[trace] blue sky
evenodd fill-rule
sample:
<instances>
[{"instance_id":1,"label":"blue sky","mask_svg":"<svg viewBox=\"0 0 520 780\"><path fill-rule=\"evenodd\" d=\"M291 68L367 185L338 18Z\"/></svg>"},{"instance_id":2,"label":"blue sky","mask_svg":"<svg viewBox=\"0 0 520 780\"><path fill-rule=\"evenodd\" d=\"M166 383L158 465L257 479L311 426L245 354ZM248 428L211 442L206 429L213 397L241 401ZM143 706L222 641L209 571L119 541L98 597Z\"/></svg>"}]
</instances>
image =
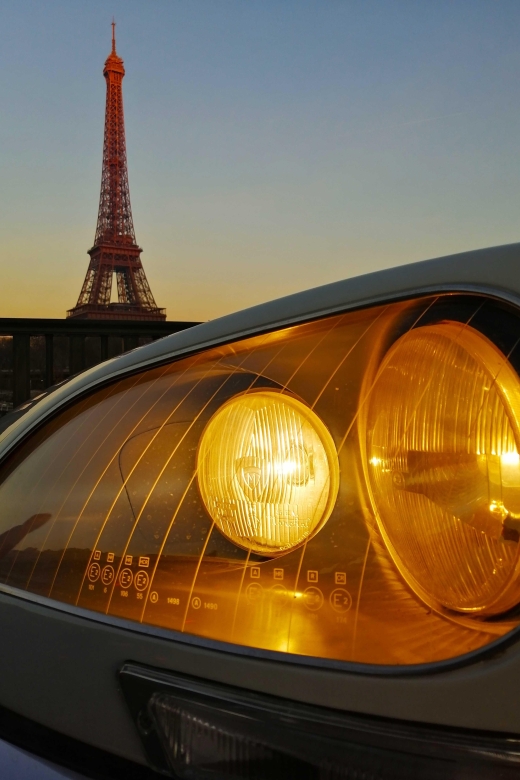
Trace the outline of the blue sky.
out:
<instances>
[{"instance_id":1,"label":"blue sky","mask_svg":"<svg viewBox=\"0 0 520 780\"><path fill-rule=\"evenodd\" d=\"M118 52L125 61L124 97L130 184L135 227L145 269L158 304L167 307L169 319L206 319L292 292L376 269L478 247L517 241L520 206L520 3L494 0L405 1L337 0L111 0L0 0L0 213L1 255L0 316L61 316L75 304L88 263L86 251L93 243L100 183L105 90L102 68L110 49L111 17L116 16Z\"/></svg>"}]
</instances>

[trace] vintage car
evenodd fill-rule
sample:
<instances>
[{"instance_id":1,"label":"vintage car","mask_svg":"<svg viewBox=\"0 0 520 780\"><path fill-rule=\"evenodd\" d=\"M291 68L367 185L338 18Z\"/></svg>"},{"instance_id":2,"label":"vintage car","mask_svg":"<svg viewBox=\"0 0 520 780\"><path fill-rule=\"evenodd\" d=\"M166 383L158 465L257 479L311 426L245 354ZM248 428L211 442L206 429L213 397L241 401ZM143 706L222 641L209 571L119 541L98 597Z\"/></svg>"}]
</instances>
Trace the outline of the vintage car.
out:
<instances>
[{"instance_id":1,"label":"vintage car","mask_svg":"<svg viewBox=\"0 0 520 780\"><path fill-rule=\"evenodd\" d=\"M0 434L0 739L0 777L180 778L184 780L307 780L494 779L520 777L520 563L520 244L464 253L353 278L242 311L165 338L85 371L32 405Z\"/></svg>"}]
</instances>

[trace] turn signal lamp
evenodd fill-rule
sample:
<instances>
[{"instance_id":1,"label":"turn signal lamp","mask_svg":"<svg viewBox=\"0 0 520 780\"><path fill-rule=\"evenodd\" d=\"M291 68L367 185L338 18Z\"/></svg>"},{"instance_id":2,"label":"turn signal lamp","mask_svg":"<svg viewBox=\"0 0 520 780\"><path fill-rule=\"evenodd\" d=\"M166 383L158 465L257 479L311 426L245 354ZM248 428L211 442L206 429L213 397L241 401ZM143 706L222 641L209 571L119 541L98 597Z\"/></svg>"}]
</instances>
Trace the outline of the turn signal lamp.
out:
<instances>
[{"instance_id":1,"label":"turn signal lamp","mask_svg":"<svg viewBox=\"0 0 520 780\"><path fill-rule=\"evenodd\" d=\"M210 421L201 438L197 465L200 490L208 512L224 535L240 547L265 555L279 555L297 547L316 533L328 518L335 502L339 483L338 459L332 437L319 417L297 399L278 393L265 391L237 396L222 406Z\"/></svg>"},{"instance_id":2,"label":"turn signal lamp","mask_svg":"<svg viewBox=\"0 0 520 780\"><path fill-rule=\"evenodd\" d=\"M468 732L388 719L372 718L222 685L126 663L119 674L119 682L151 765L160 773L181 780L266 780L404 780L462 780L515 780L520 759L520 740L513 735Z\"/></svg>"},{"instance_id":3,"label":"turn signal lamp","mask_svg":"<svg viewBox=\"0 0 520 780\"><path fill-rule=\"evenodd\" d=\"M368 468L379 527L394 560L404 578L426 602L462 612L494 615L515 606L520 598L520 584L517 576L520 521L520 459L518 451L520 439L520 382L506 358L489 339L470 326L455 322L445 322L412 330L400 337L388 352L380 368L371 394L368 415Z\"/></svg>"},{"instance_id":4,"label":"turn signal lamp","mask_svg":"<svg viewBox=\"0 0 520 780\"><path fill-rule=\"evenodd\" d=\"M272 657L399 667L445 661L474 653L507 635L520 624L520 315L514 306L477 294L440 294L348 311L175 357L109 377L76 398L61 389L65 404L38 418L14 447L4 447L0 473L0 589L56 608L89 610L90 615L188 642L223 642L228 650Z\"/></svg>"}]
</instances>

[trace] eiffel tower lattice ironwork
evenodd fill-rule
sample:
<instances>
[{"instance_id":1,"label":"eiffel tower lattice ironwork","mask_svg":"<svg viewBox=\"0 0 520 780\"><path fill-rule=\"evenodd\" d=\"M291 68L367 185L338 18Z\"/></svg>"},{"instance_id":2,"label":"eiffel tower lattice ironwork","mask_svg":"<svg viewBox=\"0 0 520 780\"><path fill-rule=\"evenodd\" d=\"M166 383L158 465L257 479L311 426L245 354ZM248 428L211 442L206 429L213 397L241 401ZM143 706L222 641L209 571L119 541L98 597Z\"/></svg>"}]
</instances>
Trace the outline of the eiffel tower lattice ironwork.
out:
<instances>
[{"instance_id":1,"label":"eiffel tower lattice ironwork","mask_svg":"<svg viewBox=\"0 0 520 780\"><path fill-rule=\"evenodd\" d=\"M140 259L141 249L136 242L131 210L127 166L123 107L122 82L125 73L123 60L116 54L115 25L113 21L112 26L112 50L105 63L103 73L107 86L101 190L97 226L94 245L89 251L90 263L76 306L67 312L68 317L90 319L166 320L166 312L156 305ZM117 281L117 292L118 302L110 302L114 274Z\"/></svg>"}]
</instances>

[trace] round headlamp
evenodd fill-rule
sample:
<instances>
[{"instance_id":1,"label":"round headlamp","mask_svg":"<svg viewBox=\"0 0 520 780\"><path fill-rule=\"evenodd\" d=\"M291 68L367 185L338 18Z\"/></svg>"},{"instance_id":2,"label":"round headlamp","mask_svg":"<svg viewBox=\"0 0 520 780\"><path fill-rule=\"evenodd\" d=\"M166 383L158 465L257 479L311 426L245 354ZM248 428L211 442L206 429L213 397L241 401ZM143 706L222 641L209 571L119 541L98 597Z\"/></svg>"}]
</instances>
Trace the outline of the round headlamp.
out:
<instances>
[{"instance_id":1,"label":"round headlamp","mask_svg":"<svg viewBox=\"0 0 520 780\"><path fill-rule=\"evenodd\" d=\"M221 532L234 543L253 552L273 556L281 554L302 544L319 530L329 517L337 496L339 480L338 458L332 437L322 421L312 410L293 397L272 391L261 391L237 396L222 406L212 418L204 431L198 451L197 468L200 491L207 510Z\"/></svg>"},{"instance_id":2,"label":"round headlamp","mask_svg":"<svg viewBox=\"0 0 520 780\"><path fill-rule=\"evenodd\" d=\"M367 417L367 469L378 524L388 548L403 577L426 602L462 612L490 615L505 611L519 602L520 590L518 571L520 516L520 385L518 376L500 350L476 329L449 321L409 331L394 343L383 361L369 397Z\"/></svg>"}]
</instances>

